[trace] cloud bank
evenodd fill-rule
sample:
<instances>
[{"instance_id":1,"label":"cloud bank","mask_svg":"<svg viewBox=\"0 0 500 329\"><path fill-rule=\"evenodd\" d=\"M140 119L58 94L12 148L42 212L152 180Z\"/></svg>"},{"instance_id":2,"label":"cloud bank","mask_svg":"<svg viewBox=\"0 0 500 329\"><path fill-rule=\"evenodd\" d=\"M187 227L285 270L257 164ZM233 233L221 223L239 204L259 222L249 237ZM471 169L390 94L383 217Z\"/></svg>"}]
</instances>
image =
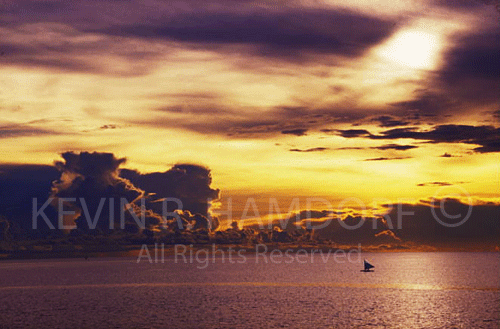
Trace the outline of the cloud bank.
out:
<instances>
[{"instance_id":1,"label":"cloud bank","mask_svg":"<svg viewBox=\"0 0 500 329\"><path fill-rule=\"evenodd\" d=\"M75 215L69 218L76 227L69 232L73 236L89 235L111 236L118 231L143 237L149 241L163 241L169 243L195 243L213 241L220 243L327 241L341 245L347 245L360 243L373 246L382 245L405 248L410 244L443 247L464 248L468 245L477 246L498 246L500 234L500 203L477 200L471 206L462 200L454 199L424 199L414 203L404 203L396 205L385 204L374 214L366 215L359 211L345 208L336 211L304 209L292 212L281 219L271 220L271 227L263 227L254 221L242 221L243 228L236 222L229 230L208 234L219 226L218 219L210 214L211 200L218 200L220 191L211 187L212 180L209 168L191 164L177 164L165 172L143 173L133 170L120 168L125 162L125 158L118 158L113 153L66 152L61 155L64 160L55 162L55 166L33 165L0 165L0 216L2 239L52 238L68 234L61 230L50 230L49 225L40 219L38 229L32 230L32 198L37 198L36 209L40 209L50 196L55 199L45 212L52 225L56 226L58 222L57 200L65 198L64 207L75 211ZM166 218L162 212L163 201L169 198L179 198L183 205L172 208ZM112 207L128 207L124 217L110 217ZM446 182L429 182L417 186L447 186L451 184ZM137 220L143 214L145 219L145 227L140 227ZM92 225L92 220L98 216L99 220ZM130 243L141 240L131 237ZM120 203L121 198L126 199L127 204ZM101 203L103 199L115 201ZM125 227L119 226L124 219Z\"/></svg>"},{"instance_id":2,"label":"cloud bank","mask_svg":"<svg viewBox=\"0 0 500 329\"><path fill-rule=\"evenodd\" d=\"M211 204L209 200L218 200L219 190L211 188L210 169L201 166L190 164L178 164L166 172L141 174L136 171L124 169L120 171L119 167L125 163L125 158L116 158L113 153L84 152L78 153L66 152L61 155L64 161L56 161L54 166L34 165L0 165L0 214L8 220L11 234L18 239L30 237L44 237L63 234L59 223L58 211L73 211L75 215L63 217L63 226L72 229L72 234L109 234L118 229L123 229L130 233L136 233L145 228L155 230L162 229L169 230L179 227L183 229L215 229L218 224L216 218L208 219ZM169 209L170 217L164 217L162 201L167 198L178 199L182 206ZM32 221L33 209L38 210L42 209L47 218L48 223L42 218L37 218L37 227L33 230ZM180 223L172 218L174 213L178 215ZM33 207L33 197L38 200ZM146 221L141 226L143 217ZM121 211L126 206L126 211Z\"/></svg>"}]
</instances>

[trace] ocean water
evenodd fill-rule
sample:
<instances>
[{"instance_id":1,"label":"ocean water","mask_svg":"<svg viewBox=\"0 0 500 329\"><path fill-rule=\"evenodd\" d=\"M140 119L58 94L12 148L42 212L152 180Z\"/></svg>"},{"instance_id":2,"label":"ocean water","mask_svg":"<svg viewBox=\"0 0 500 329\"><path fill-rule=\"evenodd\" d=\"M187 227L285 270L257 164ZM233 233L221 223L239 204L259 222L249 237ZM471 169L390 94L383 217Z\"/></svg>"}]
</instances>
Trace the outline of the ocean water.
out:
<instances>
[{"instance_id":1,"label":"ocean water","mask_svg":"<svg viewBox=\"0 0 500 329\"><path fill-rule=\"evenodd\" d=\"M431 253L367 253L334 258L318 254L296 258L283 256L265 256L248 253L242 257L233 257L230 261L227 255L204 259L201 254L193 258L160 257L150 263L145 257L112 258L4 261L0 262L0 328L447 328L500 328L500 253ZM375 271L370 273L360 272L364 257L375 265Z\"/></svg>"}]
</instances>

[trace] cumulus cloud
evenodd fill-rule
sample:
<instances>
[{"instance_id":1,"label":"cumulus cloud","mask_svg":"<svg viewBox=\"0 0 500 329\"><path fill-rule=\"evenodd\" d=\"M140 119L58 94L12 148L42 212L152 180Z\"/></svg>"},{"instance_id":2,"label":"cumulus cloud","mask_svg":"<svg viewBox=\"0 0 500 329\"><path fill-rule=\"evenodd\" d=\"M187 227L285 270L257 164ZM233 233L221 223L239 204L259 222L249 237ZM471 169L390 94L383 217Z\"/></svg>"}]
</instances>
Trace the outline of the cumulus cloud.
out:
<instances>
[{"instance_id":1,"label":"cumulus cloud","mask_svg":"<svg viewBox=\"0 0 500 329\"><path fill-rule=\"evenodd\" d=\"M440 245L451 244L455 243L459 246L490 244L494 245L500 243L500 204L493 202L481 202L471 206L465 202L457 199L441 199L437 200L423 200L415 204L406 203L398 207L391 205L386 217L391 219L395 223L397 218L401 218L401 228L394 230L397 236L404 240L408 240L416 242Z\"/></svg>"},{"instance_id":2,"label":"cumulus cloud","mask_svg":"<svg viewBox=\"0 0 500 329\"><path fill-rule=\"evenodd\" d=\"M55 162L55 166L33 165L0 165L0 216L4 216L10 223L9 228L14 238L39 237L53 236L64 233L58 222L58 218L61 205L64 211L72 211L76 214L63 216L63 223L67 229L75 225L79 232L94 233L109 233L118 229L123 229L130 233L136 233L142 229L195 230L201 229L210 230L216 229L218 225L218 218L210 216L210 199L215 200L219 198L219 190L211 188L211 179L210 170L203 166L188 164L178 164L166 172L160 173L141 174L136 171L124 169L120 172L120 167L126 160L111 153L87 152L66 152L61 155L64 160ZM36 231L32 229L32 209L41 210L47 217L49 223L39 214ZM166 198L178 198L182 204L173 203L175 207L171 209L164 209L163 202ZM121 177L121 173L135 181ZM144 190L133 184L139 184ZM38 201L33 205L33 198Z\"/></svg>"},{"instance_id":3,"label":"cumulus cloud","mask_svg":"<svg viewBox=\"0 0 500 329\"><path fill-rule=\"evenodd\" d=\"M217 227L217 219L210 216L208 199L218 199L219 190L211 188L210 170L202 166L189 164L176 165L166 172L143 174L133 170L120 169L126 159L116 157L111 153L66 152L62 154L63 160L56 162L56 166L30 165L0 165L0 215L7 220L2 222L3 237L7 237L6 230L15 239L54 236L63 232L50 230L39 220L39 230L30 232L31 222L31 198L38 197L38 209L51 194L54 198L72 197L78 200L67 201L67 206L73 205L78 212L76 222L79 230L88 231L87 221L82 215L84 205L92 218L97 213L101 198L116 198L125 197L131 204L133 214L145 213L147 227L164 228L178 232L169 237L177 241L199 241L195 239L209 239L205 233ZM312 238L331 240L339 244L352 244L361 243L373 246L383 244L394 246L404 243L428 244L438 246L458 246L463 243L490 246L500 243L500 203L476 201L472 207L459 199L440 199L435 200L422 200L416 203L404 203L399 206L382 205L381 215L364 216L352 209L324 210L304 210L288 214L280 220L275 220L272 225L277 232L240 231L236 228L218 235L214 239L222 243L244 241L265 242L289 242ZM174 210L181 220L183 231L171 217L166 227L159 223L164 219L156 212L155 204L159 207L167 197L179 198L187 207ZM107 232L109 204L105 203L100 211L106 220L102 226L98 223L99 232ZM125 230L131 233L138 232L137 224L127 214ZM56 209L48 207L45 211L55 227L57 216ZM447 186L451 184L446 182L419 183L418 186ZM147 198L146 209L139 207L140 198ZM200 232L201 236L187 235L181 232ZM465 215L467 220L460 224ZM85 199L85 204L79 198ZM123 206L117 203L115 207Z\"/></svg>"},{"instance_id":4,"label":"cumulus cloud","mask_svg":"<svg viewBox=\"0 0 500 329\"><path fill-rule=\"evenodd\" d=\"M215 200L219 198L219 190L211 188L212 179L211 174L209 169L203 166L192 164L177 164L170 169L164 172L155 172L142 174L135 170L121 169L120 176L129 180L136 186L150 193L155 193L155 197L160 198L177 198L181 200L183 204L183 209L195 214L198 213L207 217L210 205L209 200Z\"/></svg>"},{"instance_id":5,"label":"cumulus cloud","mask_svg":"<svg viewBox=\"0 0 500 329\"><path fill-rule=\"evenodd\" d=\"M332 240L337 243L342 244L355 244L359 243L373 245L383 242L378 234L388 229L387 225L381 218L371 217L365 217L355 214L341 215L337 214L327 222L325 218L315 220L312 225L320 228L315 230L314 233L315 237ZM324 227L320 227L325 223L329 223ZM396 242L396 239L389 239L393 242ZM303 220L302 224L305 225L306 220Z\"/></svg>"},{"instance_id":6,"label":"cumulus cloud","mask_svg":"<svg viewBox=\"0 0 500 329\"><path fill-rule=\"evenodd\" d=\"M379 234L389 229L383 218L369 217L365 217L355 211L346 208L334 211L330 210L304 210L290 213L281 219L272 220L272 227L287 232L292 235L298 232L310 231L314 236L315 239L323 240L324 239L332 241L338 244L344 244L351 245L359 243L370 245L377 245L381 243L386 243L390 240L391 243L396 243L400 240L395 235L389 233ZM244 226L255 229L262 229L261 225L253 223Z\"/></svg>"},{"instance_id":7,"label":"cumulus cloud","mask_svg":"<svg viewBox=\"0 0 500 329\"><path fill-rule=\"evenodd\" d=\"M374 245L385 244L389 246L406 245L425 245L437 247L466 248L470 246L478 248L496 246L500 243L500 203L476 200L471 206L466 202L451 198L425 199L415 203L387 204L381 206L379 214L364 216L358 212L351 209L325 210L303 210L291 213L281 219L275 219L272 225L291 233L309 228L314 228L314 238L328 239L340 244L357 244ZM252 222L248 227L258 229L259 225ZM447 182L441 185L439 181L435 186L446 186Z\"/></svg>"},{"instance_id":8,"label":"cumulus cloud","mask_svg":"<svg viewBox=\"0 0 500 329\"><path fill-rule=\"evenodd\" d=\"M187 230L213 230L217 229L219 223L217 217L211 217L209 218L199 213L192 214L189 210L176 210L176 212L180 217L183 223L183 228ZM174 230L179 230L180 226L176 222L172 222L172 226Z\"/></svg>"},{"instance_id":9,"label":"cumulus cloud","mask_svg":"<svg viewBox=\"0 0 500 329\"><path fill-rule=\"evenodd\" d=\"M92 224L88 221L98 215L97 228L104 232L108 232L116 228L125 226L120 222L124 203L133 205L138 199L144 195L144 191L137 188L127 180L119 177L118 167L126 162L125 158L116 158L112 153L84 152L78 153L66 152L61 155L64 160L55 163L56 167L61 171L61 178L53 184L53 195L57 200L65 198L72 198L76 200L67 202L68 206L77 209L79 217L73 218L79 229L86 230L92 229ZM126 223L133 222L130 212L123 212L127 217ZM140 215L140 209L132 206L133 211L136 215Z\"/></svg>"},{"instance_id":10,"label":"cumulus cloud","mask_svg":"<svg viewBox=\"0 0 500 329\"><path fill-rule=\"evenodd\" d=\"M124 158L117 158L111 153L101 153L95 152L91 153L87 152L76 153L70 152L66 152L61 155L64 161L57 161L55 164L61 172L70 174L71 175L79 175L85 177L92 178L99 185L106 186L114 184L118 178L118 167L127 160ZM60 191L56 191L57 194Z\"/></svg>"}]
</instances>

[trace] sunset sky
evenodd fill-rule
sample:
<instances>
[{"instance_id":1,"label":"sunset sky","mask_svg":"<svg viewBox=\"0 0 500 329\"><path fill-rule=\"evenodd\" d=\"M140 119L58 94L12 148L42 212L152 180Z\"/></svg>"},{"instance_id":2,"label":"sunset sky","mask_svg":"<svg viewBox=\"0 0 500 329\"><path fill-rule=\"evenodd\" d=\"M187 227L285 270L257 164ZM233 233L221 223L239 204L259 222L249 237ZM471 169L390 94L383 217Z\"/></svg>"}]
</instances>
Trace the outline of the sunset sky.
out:
<instances>
[{"instance_id":1,"label":"sunset sky","mask_svg":"<svg viewBox=\"0 0 500 329\"><path fill-rule=\"evenodd\" d=\"M499 202L500 188L500 16L494 1L466 0L379 1L375 0L323 1L213 1L209 0L169 1L45 1L5 0L0 2L0 162L5 163L53 164L64 151L109 152L128 159L124 167L144 172L165 171L177 163L195 163L211 168L214 187L221 190L222 202L231 196L240 211L247 196L277 198L283 210L287 210L293 197L322 197L337 205L343 198L358 198L367 204L377 198L395 202L401 198L417 201L439 194L467 192L476 203Z\"/></svg>"}]
</instances>

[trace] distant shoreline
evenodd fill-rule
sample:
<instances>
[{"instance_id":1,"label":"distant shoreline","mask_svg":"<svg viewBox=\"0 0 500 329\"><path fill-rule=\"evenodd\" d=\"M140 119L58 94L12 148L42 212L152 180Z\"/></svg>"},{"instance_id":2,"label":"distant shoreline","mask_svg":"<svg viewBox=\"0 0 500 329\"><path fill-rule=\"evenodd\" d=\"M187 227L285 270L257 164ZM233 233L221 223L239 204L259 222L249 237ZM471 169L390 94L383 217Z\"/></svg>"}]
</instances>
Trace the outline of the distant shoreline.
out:
<instances>
[{"instance_id":1,"label":"distant shoreline","mask_svg":"<svg viewBox=\"0 0 500 329\"><path fill-rule=\"evenodd\" d=\"M114 257L139 257L142 247L145 246L151 250L161 247L165 256L172 256L175 252L175 245L147 244L148 245L133 245L120 247L114 246L111 248L95 248L98 246L93 246L87 249L83 246L77 246L76 250L24 250L0 251L0 260L45 259L68 258L82 258L87 259L91 258ZM461 248L443 247L439 248L426 246L417 246L413 248L398 248L398 246L391 248L384 246L360 246L361 252L469 252L500 252L500 247L484 248ZM274 250L287 251L295 253L300 250L308 253L317 252L325 252L348 251L359 247L344 245L337 246L331 245L303 245L291 243L272 243L266 244L269 253ZM250 252L256 252L257 245L238 245L224 244L218 245L214 244L216 250L227 251L231 249L236 251L243 250ZM198 245L183 245L190 251L206 250L212 254L212 244L200 244Z\"/></svg>"}]
</instances>

